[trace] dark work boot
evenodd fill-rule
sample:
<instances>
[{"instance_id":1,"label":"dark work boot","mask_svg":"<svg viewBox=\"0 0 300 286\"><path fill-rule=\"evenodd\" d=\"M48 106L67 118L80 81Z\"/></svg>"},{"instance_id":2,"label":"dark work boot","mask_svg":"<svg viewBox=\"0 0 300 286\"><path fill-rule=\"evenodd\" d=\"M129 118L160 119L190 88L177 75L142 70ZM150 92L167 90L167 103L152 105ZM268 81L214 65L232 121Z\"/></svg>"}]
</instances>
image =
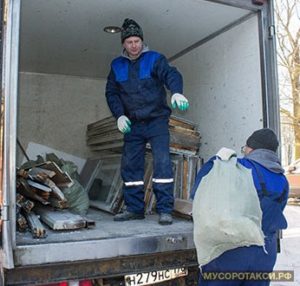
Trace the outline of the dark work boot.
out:
<instances>
[{"instance_id":1,"label":"dark work boot","mask_svg":"<svg viewBox=\"0 0 300 286\"><path fill-rule=\"evenodd\" d=\"M124 211L124 212L117 214L114 216L114 221L120 221L137 220L143 219L145 218L144 214L139 214L127 211Z\"/></svg>"},{"instance_id":2,"label":"dark work boot","mask_svg":"<svg viewBox=\"0 0 300 286\"><path fill-rule=\"evenodd\" d=\"M159 224L163 225L167 225L172 224L173 221L172 216L171 214L167 213L161 213L159 216Z\"/></svg>"}]
</instances>

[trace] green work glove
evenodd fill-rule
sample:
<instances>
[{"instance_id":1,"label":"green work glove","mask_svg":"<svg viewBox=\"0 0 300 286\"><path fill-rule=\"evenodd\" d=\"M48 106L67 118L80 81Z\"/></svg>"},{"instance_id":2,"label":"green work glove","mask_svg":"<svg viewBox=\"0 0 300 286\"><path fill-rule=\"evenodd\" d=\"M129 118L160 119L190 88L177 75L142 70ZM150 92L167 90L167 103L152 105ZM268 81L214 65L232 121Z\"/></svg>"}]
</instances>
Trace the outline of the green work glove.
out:
<instances>
[{"instance_id":1,"label":"green work glove","mask_svg":"<svg viewBox=\"0 0 300 286\"><path fill-rule=\"evenodd\" d=\"M131 130L131 122L128 118L127 116L123 115L118 118L117 123L118 128L121 132L125 134L125 133L129 133Z\"/></svg>"},{"instance_id":2,"label":"green work glove","mask_svg":"<svg viewBox=\"0 0 300 286\"><path fill-rule=\"evenodd\" d=\"M171 103L173 108L176 108L176 106L181 110L183 111L188 109L189 107L189 103L185 96L181 95L183 94L175 93L171 98Z\"/></svg>"}]
</instances>

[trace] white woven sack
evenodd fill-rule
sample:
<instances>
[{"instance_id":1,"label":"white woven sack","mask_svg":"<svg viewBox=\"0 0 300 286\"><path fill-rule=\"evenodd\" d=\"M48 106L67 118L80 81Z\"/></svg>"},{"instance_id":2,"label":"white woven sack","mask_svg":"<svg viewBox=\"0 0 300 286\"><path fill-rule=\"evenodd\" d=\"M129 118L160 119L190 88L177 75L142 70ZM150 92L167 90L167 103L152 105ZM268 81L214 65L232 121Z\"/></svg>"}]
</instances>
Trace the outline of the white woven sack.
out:
<instances>
[{"instance_id":1,"label":"white woven sack","mask_svg":"<svg viewBox=\"0 0 300 286\"><path fill-rule=\"evenodd\" d=\"M233 157L227 161L216 159L211 170L202 180L198 187L193 203L194 241L197 252L197 256L200 267L208 263L222 254L226 251L239 247L253 245L264 246L264 235L261 229L262 212L259 201L250 170L238 163L236 157Z\"/></svg>"}]
</instances>

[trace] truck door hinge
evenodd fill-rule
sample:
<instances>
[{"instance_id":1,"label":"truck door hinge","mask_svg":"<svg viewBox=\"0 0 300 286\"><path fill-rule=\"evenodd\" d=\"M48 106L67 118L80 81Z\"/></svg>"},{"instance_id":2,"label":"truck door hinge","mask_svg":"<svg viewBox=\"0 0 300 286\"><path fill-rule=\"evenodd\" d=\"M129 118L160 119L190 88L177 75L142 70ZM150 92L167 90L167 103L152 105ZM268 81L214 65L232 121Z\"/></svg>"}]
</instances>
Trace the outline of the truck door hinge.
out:
<instances>
[{"instance_id":1,"label":"truck door hinge","mask_svg":"<svg viewBox=\"0 0 300 286\"><path fill-rule=\"evenodd\" d=\"M272 25L268 27L269 38L271 39L274 38L276 31L275 27L276 26Z\"/></svg>"},{"instance_id":2,"label":"truck door hinge","mask_svg":"<svg viewBox=\"0 0 300 286\"><path fill-rule=\"evenodd\" d=\"M1 221L7 221L8 219L8 206L1 206L1 210L0 211L1 211L0 216Z\"/></svg>"}]
</instances>

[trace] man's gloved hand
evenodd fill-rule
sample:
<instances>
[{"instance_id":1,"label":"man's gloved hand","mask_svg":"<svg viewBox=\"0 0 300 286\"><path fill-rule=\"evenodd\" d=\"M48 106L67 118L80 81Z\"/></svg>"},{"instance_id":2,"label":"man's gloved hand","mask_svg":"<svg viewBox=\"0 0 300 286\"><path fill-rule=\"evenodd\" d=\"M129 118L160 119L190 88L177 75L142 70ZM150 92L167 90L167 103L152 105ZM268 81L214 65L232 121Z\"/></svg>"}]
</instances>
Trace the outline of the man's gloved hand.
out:
<instances>
[{"instance_id":1,"label":"man's gloved hand","mask_svg":"<svg viewBox=\"0 0 300 286\"><path fill-rule=\"evenodd\" d=\"M173 108L176 108L176 106L181 110L187 110L189 107L189 103L185 96L181 95L183 94L175 93L171 98L171 103Z\"/></svg>"},{"instance_id":2,"label":"man's gloved hand","mask_svg":"<svg viewBox=\"0 0 300 286\"><path fill-rule=\"evenodd\" d=\"M128 118L127 116L123 115L118 118L117 123L118 128L121 132L125 134L125 133L129 133L131 130L131 122Z\"/></svg>"}]
</instances>

